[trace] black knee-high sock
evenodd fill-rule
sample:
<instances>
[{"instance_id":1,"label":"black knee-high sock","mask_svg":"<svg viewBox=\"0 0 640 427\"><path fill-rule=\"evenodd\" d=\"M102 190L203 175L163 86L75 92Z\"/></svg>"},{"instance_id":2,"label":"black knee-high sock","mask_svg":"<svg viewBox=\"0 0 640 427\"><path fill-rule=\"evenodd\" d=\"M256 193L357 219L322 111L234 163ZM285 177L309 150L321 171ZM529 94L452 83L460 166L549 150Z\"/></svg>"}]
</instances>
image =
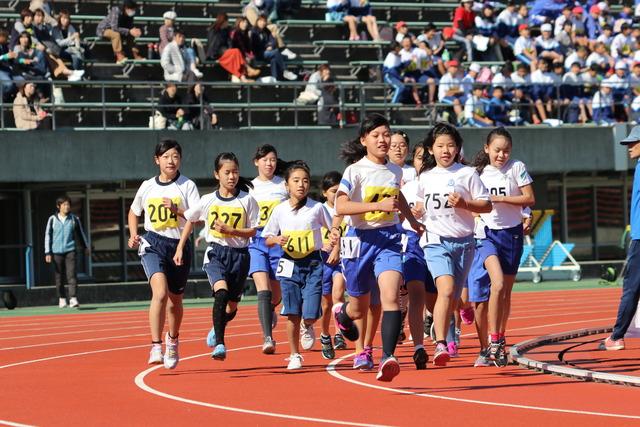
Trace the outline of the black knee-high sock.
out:
<instances>
[{"instance_id":1,"label":"black knee-high sock","mask_svg":"<svg viewBox=\"0 0 640 427\"><path fill-rule=\"evenodd\" d=\"M353 320L349 317L346 311L346 306L347 308L348 303L344 303L337 317L338 318L338 322L346 328L350 328L353 324Z\"/></svg>"},{"instance_id":2,"label":"black knee-high sock","mask_svg":"<svg viewBox=\"0 0 640 427\"><path fill-rule=\"evenodd\" d=\"M230 313L226 313L226 321L227 323L234 319L236 317L237 313L237 309Z\"/></svg>"},{"instance_id":3,"label":"black knee-high sock","mask_svg":"<svg viewBox=\"0 0 640 427\"><path fill-rule=\"evenodd\" d=\"M227 320L226 315L226 308L228 301L228 291L225 289L221 289L215 292L214 297L213 311L212 315L214 328L216 336L216 345L220 344L224 344L224 337Z\"/></svg>"},{"instance_id":4,"label":"black knee-high sock","mask_svg":"<svg viewBox=\"0 0 640 427\"><path fill-rule=\"evenodd\" d=\"M394 354L400 330L401 322L401 314L400 309L396 311L384 311L382 317L382 324L381 331L383 346L383 356L386 357Z\"/></svg>"},{"instance_id":5,"label":"black knee-high sock","mask_svg":"<svg viewBox=\"0 0 640 427\"><path fill-rule=\"evenodd\" d=\"M262 328L264 337L272 337L272 312L273 312L271 304L272 291L257 291L258 301L258 314L259 318Z\"/></svg>"}]
</instances>

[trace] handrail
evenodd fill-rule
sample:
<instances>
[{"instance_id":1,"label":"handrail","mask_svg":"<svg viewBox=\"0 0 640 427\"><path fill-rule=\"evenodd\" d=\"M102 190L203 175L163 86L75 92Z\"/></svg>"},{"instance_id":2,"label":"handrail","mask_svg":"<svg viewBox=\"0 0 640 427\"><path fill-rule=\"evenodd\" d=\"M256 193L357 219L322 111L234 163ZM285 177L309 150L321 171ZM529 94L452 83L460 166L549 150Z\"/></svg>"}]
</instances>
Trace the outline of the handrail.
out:
<instances>
[{"instance_id":1,"label":"handrail","mask_svg":"<svg viewBox=\"0 0 640 427\"><path fill-rule=\"evenodd\" d=\"M27 289L32 289L34 285L34 276L33 272L34 268L33 259L33 246L30 244L6 244L4 245L0 245L0 249L24 249L25 276L25 284Z\"/></svg>"}]
</instances>

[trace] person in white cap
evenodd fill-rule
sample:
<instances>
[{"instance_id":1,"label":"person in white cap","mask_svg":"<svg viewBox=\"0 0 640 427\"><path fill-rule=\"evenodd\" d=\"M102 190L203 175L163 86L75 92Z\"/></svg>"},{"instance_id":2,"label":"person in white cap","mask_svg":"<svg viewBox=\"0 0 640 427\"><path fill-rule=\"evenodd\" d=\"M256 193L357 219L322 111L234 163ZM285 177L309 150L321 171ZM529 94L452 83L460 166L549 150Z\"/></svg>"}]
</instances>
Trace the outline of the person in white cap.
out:
<instances>
[{"instance_id":1,"label":"person in white cap","mask_svg":"<svg viewBox=\"0 0 640 427\"><path fill-rule=\"evenodd\" d=\"M466 75L462 78L461 85L465 98L468 98L471 94L473 86L481 70L481 66L477 63L472 63L469 67Z\"/></svg>"},{"instance_id":2,"label":"person in white cap","mask_svg":"<svg viewBox=\"0 0 640 427\"><path fill-rule=\"evenodd\" d=\"M167 73L166 68L163 64L163 69L165 69L165 80L172 81L181 81L183 78L177 78L178 75L183 76L185 70L190 70L196 78L202 78L203 74L197 67L198 61L203 62L204 54L204 50L200 41L194 38L192 41L192 46L195 46L201 54L197 58L195 48L186 45L186 35L183 34L184 38L180 44L173 47L174 52L171 54L164 53L166 47L174 41L174 36L176 32L175 23L177 16L176 11L168 11L163 14L164 24L160 27L159 32L160 42L158 46L158 50L161 56L161 64L164 59L166 65L169 58L173 56L173 63L183 62L185 67L183 71L176 70L170 73L171 78L167 78ZM179 50L182 61L177 57L176 49Z\"/></svg>"},{"instance_id":3,"label":"person in white cap","mask_svg":"<svg viewBox=\"0 0 640 427\"><path fill-rule=\"evenodd\" d=\"M611 83L607 80L603 80L601 83L600 88L594 95L592 101L592 116L594 123L601 125L607 125L615 123L614 110L614 100L613 102Z\"/></svg>"},{"instance_id":4,"label":"person in white cap","mask_svg":"<svg viewBox=\"0 0 640 427\"><path fill-rule=\"evenodd\" d=\"M546 58L555 61L557 60L562 61L563 57L560 53L560 45L553 37L553 29L551 24L545 23L540 27L541 31L541 35L535 38L535 43L539 54L539 58Z\"/></svg>"},{"instance_id":5,"label":"person in white cap","mask_svg":"<svg viewBox=\"0 0 640 427\"><path fill-rule=\"evenodd\" d=\"M624 108L628 117L628 107L630 99L629 80L627 73L628 68L626 63L622 61L617 61L614 68L614 74L610 76L607 80L612 88L613 94L614 104Z\"/></svg>"},{"instance_id":6,"label":"person in white cap","mask_svg":"<svg viewBox=\"0 0 640 427\"><path fill-rule=\"evenodd\" d=\"M176 11L168 11L163 14L164 23L159 29L159 37L160 41L158 46L158 50L161 55L165 47L173 40L174 34L174 27L177 16Z\"/></svg>"}]
</instances>

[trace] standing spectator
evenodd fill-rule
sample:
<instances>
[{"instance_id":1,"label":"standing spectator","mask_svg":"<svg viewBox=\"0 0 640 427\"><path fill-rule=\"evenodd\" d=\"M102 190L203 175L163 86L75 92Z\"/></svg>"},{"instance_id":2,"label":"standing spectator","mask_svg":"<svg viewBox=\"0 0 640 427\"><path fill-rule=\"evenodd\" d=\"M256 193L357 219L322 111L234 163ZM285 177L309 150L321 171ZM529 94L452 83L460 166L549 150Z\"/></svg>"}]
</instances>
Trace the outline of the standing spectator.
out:
<instances>
[{"instance_id":1,"label":"standing spectator","mask_svg":"<svg viewBox=\"0 0 640 427\"><path fill-rule=\"evenodd\" d=\"M187 116L186 117L188 121L190 121L195 129L208 130L218 127L218 118L210 104L210 101L205 92L205 90L202 84L198 82L191 86L188 91L185 102L188 106Z\"/></svg>"},{"instance_id":2,"label":"standing spectator","mask_svg":"<svg viewBox=\"0 0 640 427\"><path fill-rule=\"evenodd\" d=\"M164 23L159 29L159 37L158 52L162 55L164 48L174 39L175 22L177 18L177 15L175 11L168 11L163 14L163 19Z\"/></svg>"},{"instance_id":3,"label":"standing spectator","mask_svg":"<svg viewBox=\"0 0 640 427\"><path fill-rule=\"evenodd\" d=\"M83 69L83 64L85 56L85 50L81 43L81 35L71 23L69 11L61 10L58 16L58 24L52 29L52 36L56 43L60 49L60 57L71 61L73 70L79 70Z\"/></svg>"},{"instance_id":4,"label":"standing spectator","mask_svg":"<svg viewBox=\"0 0 640 427\"><path fill-rule=\"evenodd\" d=\"M475 14L472 9L473 7L473 0L461 0L461 5L454 10L453 25L454 32L451 38L461 44L466 49L467 61L473 61L473 47L472 40L475 28Z\"/></svg>"},{"instance_id":5,"label":"standing spectator","mask_svg":"<svg viewBox=\"0 0 640 427\"><path fill-rule=\"evenodd\" d=\"M514 46L514 54L516 59L527 65L531 65L535 68L537 61L537 52L534 41L530 38L530 30L527 24L521 24L518 29L520 36L516 40Z\"/></svg>"},{"instance_id":6,"label":"standing spectator","mask_svg":"<svg viewBox=\"0 0 640 427\"><path fill-rule=\"evenodd\" d=\"M621 25L621 32L614 37L610 47L612 58L617 61L630 59L636 46L636 41L631 34L631 27L627 23Z\"/></svg>"},{"instance_id":7,"label":"standing spectator","mask_svg":"<svg viewBox=\"0 0 640 427\"><path fill-rule=\"evenodd\" d=\"M161 65L164 71L164 79L167 81L174 81L178 82L185 81L192 82L197 78L202 78L203 74L197 69L194 56L187 53L184 46L185 36L182 30L174 29L173 39L165 48L161 56Z\"/></svg>"},{"instance_id":8,"label":"standing spectator","mask_svg":"<svg viewBox=\"0 0 640 427\"><path fill-rule=\"evenodd\" d=\"M290 80L297 80L297 75L287 70L284 57L277 47L276 41L272 34L266 27L267 22L265 17L262 16L258 18L256 27L252 28L251 32L252 50L257 60L262 60L270 63L271 76L277 81L281 81L285 79Z\"/></svg>"},{"instance_id":9,"label":"standing spectator","mask_svg":"<svg viewBox=\"0 0 640 427\"><path fill-rule=\"evenodd\" d=\"M357 21L363 22L366 26L369 34L373 41L383 41L380 37L376 17L372 13L371 5L368 0L350 0L348 11L348 15L355 17Z\"/></svg>"},{"instance_id":10,"label":"standing spectator","mask_svg":"<svg viewBox=\"0 0 640 427\"><path fill-rule=\"evenodd\" d=\"M353 41L361 39L357 31L357 27L358 21L356 17L348 14L349 0L327 0L326 7L325 20L328 22L344 22L347 24L349 31L349 40Z\"/></svg>"},{"instance_id":11,"label":"standing spectator","mask_svg":"<svg viewBox=\"0 0 640 427\"><path fill-rule=\"evenodd\" d=\"M36 87L34 83L30 82L21 82L19 90L13 102L13 111L15 124L17 129L26 130L50 130L52 126L51 118L47 112L40 107L40 103L39 96L36 92Z\"/></svg>"},{"instance_id":12,"label":"standing spectator","mask_svg":"<svg viewBox=\"0 0 640 427\"><path fill-rule=\"evenodd\" d=\"M17 54L9 49L8 38L8 33L5 29L0 29L0 94L3 98L5 100L13 93L15 89L12 78L13 70L12 66L15 58L17 58Z\"/></svg>"},{"instance_id":13,"label":"standing spectator","mask_svg":"<svg viewBox=\"0 0 640 427\"><path fill-rule=\"evenodd\" d=\"M79 307L77 296L76 257L76 240L80 243L88 256L90 252L88 241L79 218L71 212L71 199L65 195L56 199L57 213L50 216L47 222L45 233L45 263L54 263L55 271L55 283L59 300L59 308L67 307L67 295L69 298L68 305L72 308ZM63 281L63 273L69 288L68 296Z\"/></svg>"},{"instance_id":14,"label":"standing spectator","mask_svg":"<svg viewBox=\"0 0 640 427\"><path fill-rule=\"evenodd\" d=\"M158 110L167 120L167 129L176 130L191 130L194 128L188 120L183 101L178 93L176 84L171 82L167 84L158 101Z\"/></svg>"},{"instance_id":15,"label":"standing spectator","mask_svg":"<svg viewBox=\"0 0 640 427\"><path fill-rule=\"evenodd\" d=\"M140 54L138 49L135 45L135 39L142 35L142 31L138 28L134 26L134 19L137 9L137 3L133 0L123 0L122 7L116 6L111 7L107 16L98 24L96 32L97 36L107 39L111 42L113 51L116 59L116 63L121 64L127 61L128 59L123 50L123 42L125 47L130 50L132 55L135 60L145 59Z\"/></svg>"}]
</instances>

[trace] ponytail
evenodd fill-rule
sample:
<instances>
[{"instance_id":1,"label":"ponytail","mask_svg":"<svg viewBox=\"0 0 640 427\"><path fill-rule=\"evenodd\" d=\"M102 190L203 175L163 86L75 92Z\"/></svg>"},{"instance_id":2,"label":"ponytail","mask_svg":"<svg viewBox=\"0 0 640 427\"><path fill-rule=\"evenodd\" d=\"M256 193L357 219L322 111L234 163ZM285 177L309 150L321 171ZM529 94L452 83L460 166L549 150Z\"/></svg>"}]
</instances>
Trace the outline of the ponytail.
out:
<instances>
[{"instance_id":1,"label":"ponytail","mask_svg":"<svg viewBox=\"0 0 640 427\"><path fill-rule=\"evenodd\" d=\"M239 162L235 154L230 152L224 152L217 155L214 161L214 166L215 172L219 172L221 168L224 161L230 161L235 163L239 169ZM248 192L253 186L252 182L247 178L240 176L237 183L235 188L241 191ZM219 188L219 182L218 185Z\"/></svg>"},{"instance_id":2,"label":"ponytail","mask_svg":"<svg viewBox=\"0 0 640 427\"><path fill-rule=\"evenodd\" d=\"M366 156L367 152L366 147L361 143L361 139L365 137L376 128L383 126L390 127L389 122L385 117L376 113L374 113L367 116L361 123L358 137L341 145L340 156L347 164L353 164Z\"/></svg>"},{"instance_id":3,"label":"ponytail","mask_svg":"<svg viewBox=\"0 0 640 427\"><path fill-rule=\"evenodd\" d=\"M478 174L482 174L485 167L490 164L490 159L488 153L485 152L485 148L489 147L489 146L494 139L498 137L502 137L506 139L512 145L512 138L509 132L503 127L499 127L492 130L488 135L486 139L485 145L476 155L471 165L476 168Z\"/></svg>"}]
</instances>

